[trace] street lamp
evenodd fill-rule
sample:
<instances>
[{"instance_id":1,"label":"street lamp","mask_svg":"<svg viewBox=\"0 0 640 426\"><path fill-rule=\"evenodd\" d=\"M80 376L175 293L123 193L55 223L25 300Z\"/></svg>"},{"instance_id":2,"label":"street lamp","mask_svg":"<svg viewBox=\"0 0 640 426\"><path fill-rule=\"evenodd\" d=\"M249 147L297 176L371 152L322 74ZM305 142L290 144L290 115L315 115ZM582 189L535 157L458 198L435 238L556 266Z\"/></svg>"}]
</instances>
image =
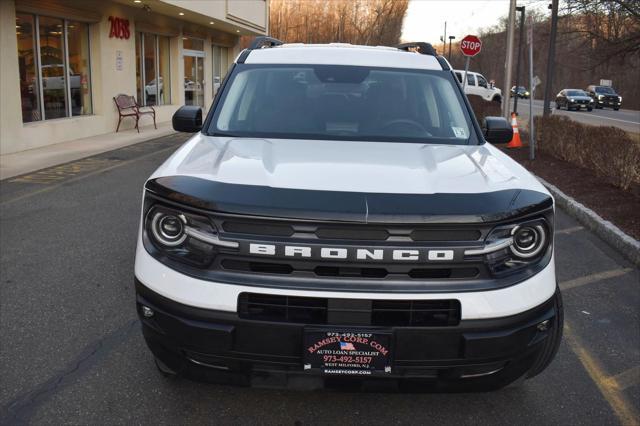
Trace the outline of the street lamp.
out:
<instances>
[{"instance_id":1,"label":"street lamp","mask_svg":"<svg viewBox=\"0 0 640 426\"><path fill-rule=\"evenodd\" d=\"M449 53L448 57L449 63L451 60L451 44L453 39L455 39L455 36L449 36Z\"/></svg>"}]
</instances>

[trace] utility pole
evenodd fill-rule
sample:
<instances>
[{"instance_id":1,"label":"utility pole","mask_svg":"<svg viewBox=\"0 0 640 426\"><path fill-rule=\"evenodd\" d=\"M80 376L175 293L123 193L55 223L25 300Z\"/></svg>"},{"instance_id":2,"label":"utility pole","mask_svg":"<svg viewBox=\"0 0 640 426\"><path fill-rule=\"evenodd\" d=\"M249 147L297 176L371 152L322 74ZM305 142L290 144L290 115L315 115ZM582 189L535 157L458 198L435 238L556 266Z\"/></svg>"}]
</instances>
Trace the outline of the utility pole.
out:
<instances>
[{"instance_id":1,"label":"utility pole","mask_svg":"<svg viewBox=\"0 0 640 426\"><path fill-rule=\"evenodd\" d=\"M451 62L451 52L452 40L455 39L455 36L449 36L449 48L448 61Z\"/></svg>"},{"instance_id":2,"label":"utility pole","mask_svg":"<svg viewBox=\"0 0 640 426\"><path fill-rule=\"evenodd\" d=\"M514 34L515 30L515 18L516 0L510 0L508 30L507 47L505 69L505 76L502 97L502 112L504 117L508 119L510 115L509 100L509 92L510 92L513 57Z\"/></svg>"},{"instance_id":3,"label":"utility pole","mask_svg":"<svg viewBox=\"0 0 640 426\"><path fill-rule=\"evenodd\" d=\"M552 9L551 30L549 44L547 66L545 84L544 99L543 116L546 117L551 114L550 102L555 63L555 51L558 15L558 0L552 0L551 9Z\"/></svg>"},{"instance_id":4,"label":"utility pole","mask_svg":"<svg viewBox=\"0 0 640 426\"><path fill-rule=\"evenodd\" d=\"M447 23L445 20L444 27L444 35L442 40L443 42L443 49L442 54L444 55L446 52L446 43L447 35L446 37L447 27Z\"/></svg>"},{"instance_id":5,"label":"utility pole","mask_svg":"<svg viewBox=\"0 0 640 426\"><path fill-rule=\"evenodd\" d=\"M518 94L518 90L520 73L521 53L521 49L523 38L525 12L525 6L519 6L521 7L516 7L516 11L520 12L520 25L519 38L518 51L516 71L515 82L515 87L516 89L514 95L514 107L513 111L517 116Z\"/></svg>"},{"instance_id":6,"label":"utility pole","mask_svg":"<svg viewBox=\"0 0 640 426\"><path fill-rule=\"evenodd\" d=\"M529 160L533 161L535 158L535 135L534 122L533 103L534 87L533 78L534 80L533 71L533 20L531 15L527 19L528 23L527 34L527 43L529 47L529 85L530 89L529 106Z\"/></svg>"}]
</instances>

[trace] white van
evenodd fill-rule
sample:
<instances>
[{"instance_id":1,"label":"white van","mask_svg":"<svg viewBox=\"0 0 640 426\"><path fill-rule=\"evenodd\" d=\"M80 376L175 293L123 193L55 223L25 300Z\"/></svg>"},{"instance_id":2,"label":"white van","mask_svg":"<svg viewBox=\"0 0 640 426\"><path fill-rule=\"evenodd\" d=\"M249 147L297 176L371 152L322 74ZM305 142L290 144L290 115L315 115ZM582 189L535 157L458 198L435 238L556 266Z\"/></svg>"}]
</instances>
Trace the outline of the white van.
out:
<instances>
[{"instance_id":1,"label":"white van","mask_svg":"<svg viewBox=\"0 0 640 426\"><path fill-rule=\"evenodd\" d=\"M476 72L468 71L467 74L467 83L464 90L466 95L477 95L488 101L502 102L502 92L491 83L482 75ZM453 70L461 85L464 74L464 70Z\"/></svg>"}]
</instances>

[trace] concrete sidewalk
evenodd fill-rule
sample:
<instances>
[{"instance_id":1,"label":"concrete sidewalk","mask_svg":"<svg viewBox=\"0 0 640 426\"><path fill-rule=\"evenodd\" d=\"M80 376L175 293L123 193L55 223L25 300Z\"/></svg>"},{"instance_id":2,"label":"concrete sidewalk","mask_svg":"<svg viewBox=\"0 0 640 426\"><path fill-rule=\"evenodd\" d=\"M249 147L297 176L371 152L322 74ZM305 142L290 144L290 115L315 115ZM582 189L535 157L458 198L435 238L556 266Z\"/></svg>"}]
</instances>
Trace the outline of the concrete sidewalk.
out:
<instances>
[{"instance_id":1,"label":"concrete sidewalk","mask_svg":"<svg viewBox=\"0 0 640 426\"><path fill-rule=\"evenodd\" d=\"M169 121L158 124L158 129L148 126L141 127L139 133L134 129L100 135L61 143L11 154L0 155L0 180L3 180L45 168L65 163L152 139L175 133Z\"/></svg>"}]
</instances>

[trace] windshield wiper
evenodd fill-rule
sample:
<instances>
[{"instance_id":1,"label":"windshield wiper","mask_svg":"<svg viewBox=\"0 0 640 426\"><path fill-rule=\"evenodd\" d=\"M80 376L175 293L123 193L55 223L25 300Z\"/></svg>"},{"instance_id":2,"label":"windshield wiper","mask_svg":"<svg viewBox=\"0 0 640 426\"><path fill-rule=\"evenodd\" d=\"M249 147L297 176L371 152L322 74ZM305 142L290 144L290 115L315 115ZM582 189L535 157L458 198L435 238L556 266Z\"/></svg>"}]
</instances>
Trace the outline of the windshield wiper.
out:
<instances>
[{"instance_id":1,"label":"windshield wiper","mask_svg":"<svg viewBox=\"0 0 640 426\"><path fill-rule=\"evenodd\" d=\"M238 137L238 135L232 133L217 131L211 133L207 133L208 136L225 137Z\"/></svg>"}]
</instances>

